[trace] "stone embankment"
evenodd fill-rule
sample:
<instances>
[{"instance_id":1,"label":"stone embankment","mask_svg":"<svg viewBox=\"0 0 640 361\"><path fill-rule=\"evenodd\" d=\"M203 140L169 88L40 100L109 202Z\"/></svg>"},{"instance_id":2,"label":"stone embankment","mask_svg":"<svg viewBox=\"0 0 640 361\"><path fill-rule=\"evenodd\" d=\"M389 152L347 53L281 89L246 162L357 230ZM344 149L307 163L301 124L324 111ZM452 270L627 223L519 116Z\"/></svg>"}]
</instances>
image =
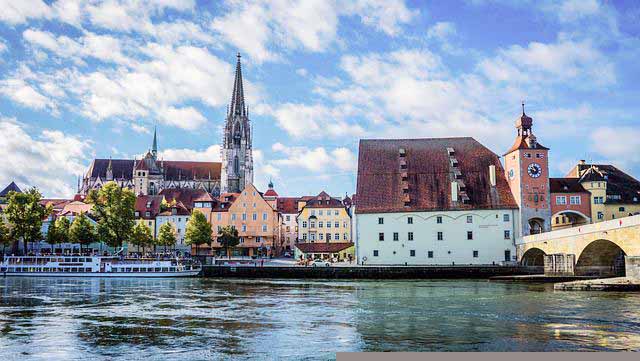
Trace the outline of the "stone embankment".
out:
<instances>
[{"instance_id":1,"label":"stone embankment","mask_svg":"<svg viewBox=\"0 0 640 361\"><path fill-rule=\"evenodd\" d=\"M515 266L494 266L490 265L484 266L363 266L329 267L276 266L267 266L263 267L248 265L236 266L204 265L202 273L202 277L269 278L324 279L464 279L487 279L495 276L518 275L530 274L532 272L526 268Z\"/></svg>"},{"instance_id":2,"label":"stone embankment","mask_svg":"<svg viewBox=\"0 0 640 361\"><path fill-rule=\"evenodd\" d=\"M554 290L567 291L636 291L634 292L640 291L640 279L627 277L617 277L613 278L598 279L588 280L584 280L569 282L558 283L554 285Z\"/></svg>"}]
</instances>

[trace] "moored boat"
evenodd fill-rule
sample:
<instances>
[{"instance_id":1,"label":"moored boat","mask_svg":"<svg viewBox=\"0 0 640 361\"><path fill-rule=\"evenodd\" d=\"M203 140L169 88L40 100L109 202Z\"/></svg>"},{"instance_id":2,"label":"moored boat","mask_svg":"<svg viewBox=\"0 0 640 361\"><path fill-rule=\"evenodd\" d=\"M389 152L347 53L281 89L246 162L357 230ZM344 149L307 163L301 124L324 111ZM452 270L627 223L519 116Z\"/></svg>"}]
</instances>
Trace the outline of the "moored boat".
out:
<instances>
[{"instance_id":1,"label":"moored boat","mask_svg":"<svg viewBox=\"0 0 640 361\"><path fill-rule=\"evenodd\" d=\"M130 259L113 256L6 256L0 266L0 273L5 276L43 276L66 277L184 277L195 276L200 273L201 267L198 263L184 259Z\"/></svg>"}]
</instances>

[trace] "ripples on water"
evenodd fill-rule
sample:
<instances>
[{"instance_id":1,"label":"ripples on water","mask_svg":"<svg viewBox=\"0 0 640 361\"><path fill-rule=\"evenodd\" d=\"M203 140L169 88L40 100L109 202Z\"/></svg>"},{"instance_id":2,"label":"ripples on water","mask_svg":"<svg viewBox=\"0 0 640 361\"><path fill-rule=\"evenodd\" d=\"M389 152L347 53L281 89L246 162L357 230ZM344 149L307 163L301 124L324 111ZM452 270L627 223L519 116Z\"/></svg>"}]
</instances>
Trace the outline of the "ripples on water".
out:
<instances>
[{"instance_id":1,"label":"ripples on water","mask_svg":"<svg viewBox=\"0 0 640 361\"><path fill-rule=\"evenodd\" d=\"M336 351L513 351L640 350L640 294L554 292L550 286L495 283L483 281L356 281L352 282L189 279L0 278L0 354L3 360L22 359L166 359L180 360L217 359L334 359Z\"/></svg>"}]
</instances>

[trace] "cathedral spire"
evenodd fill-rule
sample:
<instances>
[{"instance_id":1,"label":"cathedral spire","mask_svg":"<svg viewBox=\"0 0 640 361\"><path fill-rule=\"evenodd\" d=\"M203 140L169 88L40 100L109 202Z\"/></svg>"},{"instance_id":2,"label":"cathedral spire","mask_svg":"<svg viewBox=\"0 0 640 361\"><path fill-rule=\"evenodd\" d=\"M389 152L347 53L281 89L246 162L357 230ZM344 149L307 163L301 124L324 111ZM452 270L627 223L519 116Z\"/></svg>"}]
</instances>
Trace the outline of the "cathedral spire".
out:
<instances>
[{"instance_id":1,"label":"cathedral spire","mask_svg":"<svg viewBox=\"0 0 640 361\"><path fill-rule=\"evenodd\" d=\"M243 83L242 79L241 62L241 56L239 52L237 55L237 60L233 90L231 102L228 114L231 117L235 115L246 116L246 110L244 100Z\"/></svg>"},{"instance_id":2,"label":"cathedral spire","mask_svg":"<svg viewBox=\"0 0 640 361\"><path fill-rule=\"evenodd\" d=\"M152 154L154 158L157 156L157 130L155 126L154 128L154 133L152 147Z\"/></svg>"}]
</instances>

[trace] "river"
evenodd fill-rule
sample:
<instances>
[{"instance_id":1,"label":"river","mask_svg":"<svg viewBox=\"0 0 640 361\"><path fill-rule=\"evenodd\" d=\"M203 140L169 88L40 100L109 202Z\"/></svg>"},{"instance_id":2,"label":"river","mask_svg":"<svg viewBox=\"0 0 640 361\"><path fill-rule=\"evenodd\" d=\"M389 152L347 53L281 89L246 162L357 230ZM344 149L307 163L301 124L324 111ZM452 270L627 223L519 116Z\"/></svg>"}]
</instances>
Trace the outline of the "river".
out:
<instances>
[{"instance_id":1,"label":"river","mask_svg":"<svg viewBox=\"0 0 640 361\"><path fill-rule=\"evenodd\" d=\"M74 360L131 359L133 355L147 360L254 359L322 360L335 358L335 351L517 351L640 350L640 294L564 292L553 292L551 285L535 285L478 281L320 281L209 279L0 278L0 354L3 360Z\"/></svg>"}]
</instances>

